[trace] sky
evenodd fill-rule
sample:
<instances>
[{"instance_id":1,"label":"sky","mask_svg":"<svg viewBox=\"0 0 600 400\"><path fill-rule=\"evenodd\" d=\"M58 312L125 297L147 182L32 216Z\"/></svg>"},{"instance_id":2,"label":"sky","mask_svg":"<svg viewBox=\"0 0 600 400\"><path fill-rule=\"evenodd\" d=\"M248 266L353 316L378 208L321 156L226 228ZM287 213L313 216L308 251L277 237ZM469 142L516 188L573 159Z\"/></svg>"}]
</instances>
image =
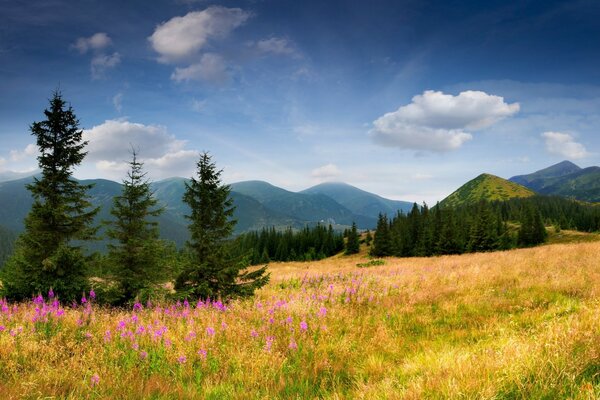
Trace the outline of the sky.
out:
<instances>
[{"instance_id":1,"label":"sky","mask_svg":"<svg viewBox=\"0 0 600 400\"><path fill-rule=\"evenodd\" d=\"M119 181L125 176L132 146L137 149L151 180L193 175L199 152L210 151L227 184L245 180L263 180L295 192L325 181L342 181L392 199L434 203L484 171L506 178L532 172L567 159L583 167L600 164L600 2L592 0L556 1L402 1L243 0L233 1L176 0L152 1L64 0L0 0L0 171L35 171L37 149L28 127L41 119L54 90L58 89L73 108L88 143L88 156L74 174L79 178L104 178Z\"/></svg>"}]
</instances>

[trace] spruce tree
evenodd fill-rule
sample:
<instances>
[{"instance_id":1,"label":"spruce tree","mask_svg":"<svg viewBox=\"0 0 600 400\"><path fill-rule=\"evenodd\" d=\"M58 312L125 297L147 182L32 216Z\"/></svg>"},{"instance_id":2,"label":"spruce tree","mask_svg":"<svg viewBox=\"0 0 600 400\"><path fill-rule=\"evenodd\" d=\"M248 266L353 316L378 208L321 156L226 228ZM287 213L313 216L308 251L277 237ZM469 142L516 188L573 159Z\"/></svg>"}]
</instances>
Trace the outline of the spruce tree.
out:
<instances>
[{"instance_id":1,"label":"spruce tree","mask_svg":"<svg viewBox=\"0 0 600 400\"><path fill-rule=\"evenodd\" d=\"M164 275L161 270L161 254L164 247L159 238L157 222L150 219L158 217L164 210L157 206L158 202L153 196L149 181L145 179L146 174L143 170L143 163L137 160L137 153L133 150L127 178L122 181L122 193L114 198L111 214L114 218L110 223L110 227L107 231L107 236L117 243L109 243L109 258L114 271L113 275L118 284L119 303L130 302L140 295L143 290L148 289L159 282Z\"/></svg>"},{"instance_id":2,"label":"spruce tree","mask_svg":"<svg viewBox=\"0 0 600 400\"><path fill-rule=\"evenodd\" d=\"M175 288L182 297L207 298L228 298L252 295L255 289L262 287L268 282L269 276L266 272L266 266L252 271L247 270L248 264L245 260L233 259L226 251L224 243L232 234L236 221L232 218L234 210L233 203L230 197L230 187L222 184L220 178L222 171L217 169L209 154L205 152L201 155L197 165L197 177L192 177L190 183L186 185L183 201L190 207L190 213L187 217L190 222L189 227L191 238L187 244L189 261L176 279Z\"/></svg>"},{"instance_id":3,"label":"spruce tree","mask_svg":"<svg viewBox=\"0 0 600 400\"><path fill-rule=\"evenodd\" d=\"M359 236L357 230L356 223L353 222L351 229L350 229L347 237L345 255L358 254L360 246L360 241Z\"/></svg>"},{"instance_id":4,"label":"spruce tree","mask_svg":"<svg viewBox=\"0 0 600 400\"><path fill-rule=\"evenodd\" d=\"M372 256L379 257L389 256L392 255L392 239L388 222L387 216L380 213L378 219L377 227L376 229L372 247L370 253Z\"/></svg>"},{"instance_id":5,"label":"spruce tree","mask_svg":"<svg viewBox=\"0 0 600 400\"><path fill-rule=\"evenodd\" d=\"M3 295L13 299L23 299L38 293L45 293L51 288L64 300L72 300L78 298L89 287L86 272L86 260L76 242L93 238L97 229L91 226L98 209L92 208L87 192L93 185L83 185L72 177L74 168L82 162L86 154L84 150L87 143L82 137L83 132L79 127L79 122L70 106L64 101L60 92L55 92L49 103L49 108L44 111L45 119L30 125L31 134L35 136L39 154L37 158L42 175L27 186L33 197L33 205L25 220L25 231L19 238L15 252L2 271Z\"/></svg>"}]
</instances>

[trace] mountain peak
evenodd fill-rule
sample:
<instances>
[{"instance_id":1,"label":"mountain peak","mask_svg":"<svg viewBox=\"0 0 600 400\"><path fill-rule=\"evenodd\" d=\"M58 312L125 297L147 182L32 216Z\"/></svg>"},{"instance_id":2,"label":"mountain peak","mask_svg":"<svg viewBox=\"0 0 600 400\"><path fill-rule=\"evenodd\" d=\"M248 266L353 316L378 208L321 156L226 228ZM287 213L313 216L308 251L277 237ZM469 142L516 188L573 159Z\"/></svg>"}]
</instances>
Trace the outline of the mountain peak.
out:
<instances>
[{"instance_id":1,"label":"mountain peak","mask_svg":"<svg viewBox=\"0 0 600 400\"><path fill-rule=\"evenodd\" d=\"M475 203L481 200L486 200L490 201L497 200L507 200L518 197L529 197L536 194L526 187L491 174L483 173L462 186L443 200L440 205L454 207L466 204Z\"/></svg>"}]
</instances>

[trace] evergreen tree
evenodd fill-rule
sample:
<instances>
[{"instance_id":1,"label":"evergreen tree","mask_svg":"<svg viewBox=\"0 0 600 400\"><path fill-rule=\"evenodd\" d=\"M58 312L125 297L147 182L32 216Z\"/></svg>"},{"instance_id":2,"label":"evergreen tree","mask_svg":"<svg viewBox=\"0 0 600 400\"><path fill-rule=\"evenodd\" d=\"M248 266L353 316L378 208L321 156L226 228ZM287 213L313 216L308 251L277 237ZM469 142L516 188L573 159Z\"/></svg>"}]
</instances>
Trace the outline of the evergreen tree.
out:
<instances>
[{"instance_id":1,"label":"evergreen tree","mask_svg":"<svg viewBox=\"0 0 600 400\"><path fill-rule=\"evenodd\" d=\"M378 219L377 227L375 233L373 244L370 254L377 257L389 256L392 255L392 242L391 238L390 229L386 215L380 213Z\"/></svg>"},{"instance_id":2,"label":"evergreen tree","mask_svg":"<svg viewBox=\"0 0 600 400\"><path fill-rule=\"evenodd\" d=\"M359 236L357 230L356 224L353 222L352 226L349 232L347 237L345 255L357 254L359 252L360 242Z\"/></svg>"},{"instance_id":3,"label":"evergreen tree","mask_svg":"<svg viewBox=\"0 0 600 400\"><path fill-rule=\"evenodd\" d=\"M230 187L222 184L220 178L222 171L217 169L208 153L203 153L197 164L197 178L193 177L186 187L183 200L190 208L191 212L187 217L190 221L189 227L191 238L187 245L189 250L190 260L176 280L175 288L183 297L210 298L227 298L252 295L255 289L262 287L268 282L269 276L266 272L266 266L252 271L247 270L248 265L245 260L233 259L225 250L224 241L232 234L236 221L232 219L234 209L230 195Z\"/></svg>"},{"instance_id":4,"label":"evergreen tree","mask_svg":"<svg viewBox=\"0 0 600 400\"><path fill-rule=\"evenodd\" d=\"M470 238L468 246L469 251L475 252L495 250L498 244L497 230L495 222L496 220L488 203L482 200L477 206L477 211L470 233Z\"/></svg>"},{"instance_id":5,"label":"evergreen tree","mask_svg":"<svg viewBox=\"0 0 600 400\"><path fill-rule=\"evenodd\" d=\"M146 173L142 171L143 163L139 162L134 149L127 177L122 183L122 193L114 198L111 213L115 220L110 222L111 226L107 231L107 236L118 244L109 244L109 258L114 270L113 274L119 286L120 303L130 302L140 295L142 290L151 288L155 284L164 276L161 272L161 254L164 247L160 240L156 221L149 220L153 217L158 217L164 209L157 207L157 201L153 196L149 183L145 178Z\"/></svg>"},{"instance_id":6,"label":"evergreen tree","mask_svg":"<svg viewBox=\"0 0 600 400\"><path fill-rule=\"evenodd\" d=\"M38 164L41 171L41 178L35 178L33 183L26 186L33 196L33 206L25 220L25 232L20 236L15 253L7 263L2 273L3 295L13 299L23 299L40 292L46 293L51 287L64 301L78 298L89 286L85 271L86 261L75 241L89 240L93 238L97 229L91 226L98 209L92 209L87 194L92 185L82 185L72 177L74 168L82 162L86 154L84 148L87 143L82 138L83 131L79 127L79 123L71 107L67 105L59 92L55 92L48 108L44 112L46 119L32 124L30 128L32 135L36 137L36 143L39 151Z\"/></svg>"},{"instance_id":7,"label":"evergreen tree","mask_svg":"<svg viewBox=\"0 0 600 400\"><path fill-rule=\"evenodd\" d=\"M367 230L366 236L365 238L365 242L366 246L370 246L373 239L373 237L370 230Z\"/></svg>"}]
</instances>

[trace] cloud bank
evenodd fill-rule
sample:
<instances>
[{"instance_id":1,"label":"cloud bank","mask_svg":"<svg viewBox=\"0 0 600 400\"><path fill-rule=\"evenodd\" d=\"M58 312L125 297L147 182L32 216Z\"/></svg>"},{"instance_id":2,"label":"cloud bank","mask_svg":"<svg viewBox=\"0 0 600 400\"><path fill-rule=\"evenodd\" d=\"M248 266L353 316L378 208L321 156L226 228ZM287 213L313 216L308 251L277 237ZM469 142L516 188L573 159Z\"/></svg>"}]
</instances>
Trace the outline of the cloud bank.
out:
<instances>
[{"instance_id":1,"label":"cloud bank","mask_svg":"<svg viewBox=\"0 0 600 400\"><path fill-rule=\"evenodd\" d=\"M373 127L369 133L375 143L385 146L421 151L442 152L458 149L473 137L470 132L486 128L505 118L516 114L520 108L518 103L507 104L502 97L488 94L481 91L463 91L456 96L437 91L425 91L424 93L413 97L411 103L401 107L397 110L383 115L373 122Z\"/></svg>"},{"instance_id":2,"label":"cloud bank","mask_svg":"<svg viewBox=\"0 0 600 400\"><path fill-rule=\"evenodd\" d=\"M566 133L548 131L541 134L545 141L546 150L550 153L570 159L580 159L588 157L590 155L584 145L575 141L573 135Z\"/></svg>"}]
</instances>

